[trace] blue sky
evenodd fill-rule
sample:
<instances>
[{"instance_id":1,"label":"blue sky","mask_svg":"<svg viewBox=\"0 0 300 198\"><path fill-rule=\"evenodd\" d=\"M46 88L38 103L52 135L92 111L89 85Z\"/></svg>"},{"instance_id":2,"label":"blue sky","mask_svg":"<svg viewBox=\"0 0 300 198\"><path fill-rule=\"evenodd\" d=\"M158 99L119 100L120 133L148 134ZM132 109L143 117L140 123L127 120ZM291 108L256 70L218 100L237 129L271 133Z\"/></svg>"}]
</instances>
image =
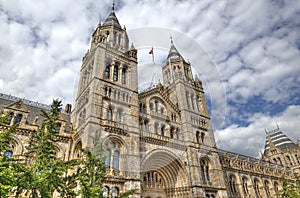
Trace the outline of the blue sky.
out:
<instances>
[{"instance_id":1,"label":"blue sky","mask_svg":"<svg viewBox=\"0 0 300 198\"><path fill-rule=\"evenodd\" d=\"M169 48L169 33L173 34L175 45L185 58L190 60L193 66L193 72L203 80L211 112L216 139L218 147L232 151L253 156L258 156L264 145L265 137L264 129L270 130L275 129L277 123L282 130L295 141L299 140L300 118L300 6L298 1L269 0L259 1L243 0L239 1L231 0L224 1L198 0L179 1L171 0L160 1L152 0L145 1L130 0L128 1L116 1L116 13L122 26L125 24L131 39L139 50L140 81L149 82L143 76L152 60L148 53L149 49L153 44L157 66L163 63ZM111 1L81 0L75 2L70 0L45 0L41 1L25 0L0 0L0 92L49 104L53 98L61 98L64 103L73 103L75 95L82 55L88 50L91 35L99 21L104 21L111 9ZM156 37L157 42L151 40L148 29L152 27L153 32L162 34Z\"/></svg>"}]
</instances>

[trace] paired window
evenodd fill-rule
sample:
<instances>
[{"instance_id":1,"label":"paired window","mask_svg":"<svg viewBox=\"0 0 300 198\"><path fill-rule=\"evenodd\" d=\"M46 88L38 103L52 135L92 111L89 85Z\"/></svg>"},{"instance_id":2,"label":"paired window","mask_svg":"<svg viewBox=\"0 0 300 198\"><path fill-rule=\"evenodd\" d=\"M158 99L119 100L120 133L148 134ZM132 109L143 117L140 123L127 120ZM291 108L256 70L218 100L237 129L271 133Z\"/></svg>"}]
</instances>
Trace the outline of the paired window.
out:
<instances>
[{"instance_id":1,"label":"paired window","mask_svg":"<svg viewBox=\"0 0 300 198\"><path fill-rule=\"evenodd\" d=\"M104 72L104 77L106 78L110 78L110 64L107 64Z\"/></svg>"},{"instance_id":2,"label":"paired window","mask_svg":"<svg viewBox=\"0 0 300 198\"><path fill-rule=\"evenodd\" d=\"M201 159L200 162L200 168L202 183L206 183L210 182L209 167L208 161L204 159Z\"/></svg>"},{"instance_id":3,"label":"paired window","mask_svg":"<svg viewBox=\"0 0 300 198\"><path fill-rule=\"evenodd\" d=\"M113 78L114 81L118 81L119 67L118 65L114 65Z\"/></svg>"},{"instance_id":4,"label":"paired window","mask_svg":"<svg viewBox=\"0 0 300 198\"><path fill-rule=\"evenodd\" d=\"M113 111L112 113L112 108L110 108L112 107L108 108L107 113L107 119L110 121L112 121L112 117Z\"/></svg>"},{"instance_id":5,"label":"paired window","mask_svg":"<svg viewBox=\"0 0 300 198\"><path fill-rule=\"evenodd\" d=\"M260 189L259 182L256 178L254 181L254 187L255 193L257 197L260 197Z\"/></svg>"},{"instance_id":6,"label":"paired window","mask_svg":"<svg viewBox=\"0 0 300 198\"><path fill-rule=\"evenodd\" d=\"M229 182L230 190L233 195L236 195L238 193L236 183L236 177L234 175L230 175L229 178Z\"/></svg>"},{"instance_id":7,"label":"paired window","mask_svg":"<svg viewBox=\"0 0 300 198\"><path fill-rule=\"evenodd\" d=\"M243 191L245 196L249 195L248 185L248 181L247 178L243 177L242 179L242 183Z\"/></svg>"},{"instance_id":8,"label":"paired window","mask_svg":"<svg viewBox=\"0 0 300 198\"><path fill-rule=\"evenodd\" d=\"M270 190L270 186L268 181L265 181L264 184L265 189L267 197L270 198L271 197Z\"/></svg>"},{"instance_id":9,"label":"paired window","mask_svg":"<svg viewBox=\"0 0 300 198\"><path fill-rule=\"evenodd\" d=\"M119 170L119 166L120 152L120 148L119 144L118 144L114 142L109 142L106 146L106 155L105 166L106 168L110 168L115 170Z\"/></svg>"},{"instance_id":10,"label":"paired window","mask_svg":"<svg viewBox=\"0 0 300 198\"><path fill-rule=\"evenodd\" d=\"M124 67L122 70L122 81L121 79L122 83L122 84L126 84L126 80L127 76L126 77L127 73L126 75L126 70Z\"/></svg>"}]
</instances>

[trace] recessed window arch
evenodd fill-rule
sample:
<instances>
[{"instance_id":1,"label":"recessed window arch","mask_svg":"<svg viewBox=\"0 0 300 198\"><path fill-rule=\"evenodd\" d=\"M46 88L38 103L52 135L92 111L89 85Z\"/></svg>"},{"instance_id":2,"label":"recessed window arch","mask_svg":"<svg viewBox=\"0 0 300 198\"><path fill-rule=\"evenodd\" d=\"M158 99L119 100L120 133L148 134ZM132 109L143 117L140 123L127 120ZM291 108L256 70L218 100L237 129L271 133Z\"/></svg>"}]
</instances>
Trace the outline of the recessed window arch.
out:
<instances>
[{"instance_id":1,"label":"recessed window arch","mask_svg":"<svg viewBox=\"0 0 300 198\"><path fill-rule=\"evenodd\" d=\"M112 121L112 118L113 112L111 107L109 107L107 111L107 119L110 121Z\"/></svg>"},{"instance_id":2,"label":"recessed window arch","mask_svg":"<svg viewBox=\"0 0 300 198\"><path fill-rule=\"evenodd\" d=\"M124 68L122 70L122 80L121 80L123 85L127 84L126 83L127 75L127 70L128 69Z\"/></svg>"},{"instance_id":3,"label":"recessed window arch","mask_svg":"<svg viewBox=\"0 0 300 198\"><path fill-rule=\"evenodd\" d=\"M165 135L165 126L163 124L160 129L162 131L160 132L162 137L163 136Z\"/></svg>"},{"instance_id":4,"label":"recessed window arch","mask_svg":"<svg viewBox=\"0 0 300 198\"><path fill-rule=\"evenodd\" d=\"M80 140L76 145L74 149L73 156L73 158L78 159L82 157L82 144Z\"/></svg>"},{"instance_id":5,"label":"recessed window arch","mask_svg":"<svg viewBox=\"0 0 300 198\"><path fill-rule=\"evenodd\" d=\"M243 191L245 196L249 195L248 184L248 179L245 177L242 178L242 183Z\"/></svg>"},{"instance_id":6,"label":"recessed window arch","mask_svg":"<svg viewBox=\"0 0 300 198\"><path fill-rule=\"evenodd\" d=\"M8 118L6 122L7 125L10 125L12 120L14 116L14 113L12 112L10 112Z\"/></svg>"},{"instance_id":7,"label":"recessed window arch","mask_svg":"<svg viewBox=\"0 0 300 198\"><path fill-rule=\"evenodd\" d=\"M117 110L116 115L116 122L119 122L120 124L122 117L121 114L122 116L121 111L121 110Z\"/></svg>"},{"instance_id":8,"label":"recessed window arch","mask_svg":"<svg viewBox=\"0 0 300 198\"><path fill-rule=\"evenodd\" d=\"M109 63L107 63L105 68L104 75L105 78L110 78L110 68L111 64Z\"/></svg>"},{"instance_id":9,"label":"recessed window arch","mask_svg":"<svg viewBox=\"0 0 300 198\"><path fill-rule=\"evenodd\" d=\"M102 194L104 198L109 197L109 187L108 186L104 186L102 189L103 193L104 194Z\"/></svg>"},{"instance_id":10,"label":"recessed window arch","mask_svg":"<svg viewBox=\"0 0 300 198\"><path fill-rule=\"evenodd\" d=\"M270 184L266 179L264 182L264 186L266 193L267 197L270 198L271 197L270 190Z\"/></svg>"},{"instance_id":11,"label":"recessed window arch","mask_svg":"<svg viewBox=\"0 0 300 198\"><path fill-rule=\"evenodd\" d=\"M20 124L21 121L23 116L22 114L17 114L17 115L15 119L14 124Z\"/></svg>"},{"instance_id":12,"label":"recessed window arch","mask_svg":"<svg viewBox=\"0 0 300 198\"><path fill-rule=\"evenodd\" d=\"M262 196L260 194L260 189L259 180L258 179L254 179L254 190L257 197L258 197Z\"/></svg>"},{"instance_id":13,"label":"recessed window arch","mask_svg":"<svg viewBox=\"0 0 300 198\"><path fill-rule=\"evenodd\" d=\"M236 177L234 175L230 175L229 178L229 185L231 193L234 195L238 194L237 185L236 181Z\"/></svg>"},{"instance_id":14,"label":"recessed window arch","mask_svg":"<svg viewBox=\"0 0 300 198\"><path fill-rule=\"evenodd\" d=\"M290 165L293 165L292 161L289 155L286 156L286 157Z\"/></svg>"},{"instance_id":15,"label":"recessed window arch","mask_svg":"<svg viewBox=\"0 0 300 198\"><path fill-rule=\"evenodd\" d=\"M113 75L113 79L114 81L118 81L119 69L119 64L115 64L114 66Z\"/></svg>"},{"instance_id":16,"label":"recessed window arch","mask_svg":"<svg viewBox=\"0 0 300 198\"><path fill-rule=\"evenodd\" d=\"M274 184L274 189L275 193L278 193L279 189L279 186L278 182L275 181Z\"/></svg>"},{"instance_id":17,"label":"recessed window arch","mask_svg":"<svg viewBox=\"0 0 300 198\"><path fill-rule=\"evenodd\" d=\"M202 182L202 183L206 184L204 183L210 182L209 166L208 160L206 159L200 159L200 170Z\"/></svg>"},{"instance_id":18,"label":"recessed window arch","mask_svg":"<svg viewBox=\"0 0 300 198\"><path fill-rule=\"evenodd\" d=\"M112 198L117 198L115 197L119 196L119 188L117 187L113 187L112 190Z\"/></svg>"},{"instance_id":19,"label":"recessed window arch","mask_svg":"<svg viewBox=\"0 0 300 198\"><path fill-rule=\"evenodd\" d=\"M158 134L158 123L155 123L154 126L154 133L157 134Z\"/></svg>"},{"instance_id":20,"label":"recessed window arch","mask_svg":"<svg viewBox=\"0 0 300 198\"><path fill-rule=\"evenodd\" d=\"M121 145L117 142L113 140L109 140L105 145L106 145L106 152L105 167L108 168L115 170L119 170L120 168L120 159Z\"/></svg>"},{"instance_id":21,"label":"recessed window arch","mask_svg":"<svg viewBox=\"0 0 300 198\"><path fill-rule=\"evenodd\" d=\"M57 124L56 122L55 130L55 134L59 134L61 129L62 123L58 122Z\"/></svg>"},{"instance_id":22,"label":"recessed window arch","mask_svg":"<svg viewBox=\"0 0 300 198\"><path fill-rule=\"evenodd\" d=\"M9 150L8 150L4 152L4 156L9 157L7 158L12 158L13 155L13 151Z\"/></svg>"}]
</instances>

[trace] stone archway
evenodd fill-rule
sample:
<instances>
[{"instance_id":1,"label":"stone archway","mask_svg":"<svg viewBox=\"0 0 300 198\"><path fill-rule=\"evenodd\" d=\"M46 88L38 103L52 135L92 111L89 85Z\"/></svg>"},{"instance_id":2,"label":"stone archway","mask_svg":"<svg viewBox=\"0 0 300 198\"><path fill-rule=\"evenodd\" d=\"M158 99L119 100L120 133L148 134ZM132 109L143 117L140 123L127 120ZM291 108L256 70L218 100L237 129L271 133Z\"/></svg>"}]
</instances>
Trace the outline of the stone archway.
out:
<instances>
[{"instance_id":1,"label":"stone archway","mask_svg":"<svg viewBox=\"0 0 300 198\"><path fill-rule=\"evenodd\" d=\"M186 170L183 164L180 159L176 157L176 155L168 151L164 150L157 150L153 151L146 156L142 162L142 197L157 198L178 197L189 197L190 193L188 182L188 175Z\"/></svg>"}]
</instances>

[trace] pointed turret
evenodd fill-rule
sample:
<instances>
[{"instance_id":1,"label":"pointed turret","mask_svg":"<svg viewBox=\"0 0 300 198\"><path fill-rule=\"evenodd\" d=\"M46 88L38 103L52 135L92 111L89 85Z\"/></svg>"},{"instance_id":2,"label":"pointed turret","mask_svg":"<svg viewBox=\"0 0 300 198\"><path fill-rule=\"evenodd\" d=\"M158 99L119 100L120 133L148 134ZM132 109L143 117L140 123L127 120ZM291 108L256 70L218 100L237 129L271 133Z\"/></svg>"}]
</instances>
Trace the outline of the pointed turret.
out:
<instances>
[{"instance_id":1,"label":"pointed turret","mask_svg":"<svg viewBox=\"0 0 300 198\"><path fill-rule=\"evenodd\" d=\"M112 25L121 29L122 29L122 28L115 14L114 8L115 4L113 3L112 7L112 11L111 12L102 25L105 26L110 26Z\"/></svg>"},{"instance_id":2,"label":"pointed turret","mask_svg":"<svg viewBox=\"0 0 300 198\"><path fill-rule=\"evenodd\" d=\"M182 60L184 61L183 57L181 55L176 48L173 42L172 36L171 38L171 45L168 56L167 58L169 62L181 61Z\"/></svg>"}]
</instances>

